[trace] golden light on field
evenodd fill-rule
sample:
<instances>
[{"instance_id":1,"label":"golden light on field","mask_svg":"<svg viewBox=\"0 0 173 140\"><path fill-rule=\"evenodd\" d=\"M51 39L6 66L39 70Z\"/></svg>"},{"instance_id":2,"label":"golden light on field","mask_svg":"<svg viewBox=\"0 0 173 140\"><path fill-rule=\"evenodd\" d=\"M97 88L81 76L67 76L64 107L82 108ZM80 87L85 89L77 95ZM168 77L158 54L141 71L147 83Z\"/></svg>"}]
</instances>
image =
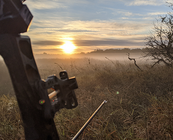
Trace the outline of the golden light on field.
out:
<instances>
[{"instance_id":1,"label":"golden light on field","mask_svg":"<svg viewBox=\"0 0 173 140\"><path fill-rule=\"evenodd\" d=\"M70 54L74 52L73 51L77 48L76 47L71 41L65 41L65 44L64 44L59 48L63 49L64 53Z\"/></svg>"}]
</instances>

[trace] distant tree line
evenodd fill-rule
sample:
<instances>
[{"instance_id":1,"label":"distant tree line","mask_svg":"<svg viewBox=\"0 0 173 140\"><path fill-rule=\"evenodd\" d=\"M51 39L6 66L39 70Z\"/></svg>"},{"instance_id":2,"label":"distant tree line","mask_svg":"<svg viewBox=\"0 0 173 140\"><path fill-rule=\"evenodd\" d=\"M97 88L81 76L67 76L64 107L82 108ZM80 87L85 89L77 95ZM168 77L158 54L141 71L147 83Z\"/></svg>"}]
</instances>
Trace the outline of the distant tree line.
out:
<instances>
[{"instance_id":1,"label":"distant tree line","mask_svg":"<svg viewBox=\"0 0 173 140\"><path fill-rule=\"evenodd\" d=\"M97 49L93 51L87 53L87 54L96 53L139 53L146 52L146 48L140 48L142 49L138 48L134 49L126 48L122 48L124 49L104 49L106 50L101 49ZM83 51L82 54L84 54Z\"/></svg>"}]
</instances>

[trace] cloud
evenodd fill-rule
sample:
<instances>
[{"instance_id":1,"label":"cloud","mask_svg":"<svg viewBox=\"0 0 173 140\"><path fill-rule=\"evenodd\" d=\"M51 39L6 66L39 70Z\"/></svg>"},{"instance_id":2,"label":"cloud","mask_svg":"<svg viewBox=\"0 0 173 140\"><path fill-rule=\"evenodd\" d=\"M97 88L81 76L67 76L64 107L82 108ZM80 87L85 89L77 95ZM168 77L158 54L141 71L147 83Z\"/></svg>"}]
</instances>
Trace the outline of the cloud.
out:
<instances>
[{"instance_id":1,"label":"cloud","mask_svg":"<svg viewBox=\"0 0 173 140\"><path fill-rule=\"evenodd\" d=\"M135 6L146 5L150 5L157 6L162 5L166 2L163 0L133 0L135 1L131 1L128 5L131 6Z\"/></svg>"},{"instance_id":2,"label":"cloud","mask_svg":"<svg viewBox=\"0 0 173 140\"><path fill-rule=\"evenodd\" d=\"M145 45L141 42L138 42L126 40L113 40L108 39L104 40L77 40L73 41L76 46L98 46L96 47L101 46L115 46L113 47L122 46L141 46Z\"/></svg>"},{"instance_id":3,"label":"cloud","mask_svg":"<svg viewBox=\"0 0 173 140\"><path fill-rule=\"evenodd\" d=\"M82 49L80 47L84 47L82 51L89 51L92 49L107 47L125 47L129 46L133 47L134 46L139 47L144 45L143 42L148 30L145 28L149 29L153 25L142 21L139 22L135 21L134 22L130 21L122 22L124 21L113 21L115 20L109 21L80 21L62 22L54 20L55 21L49 21L45 22L43 21L38 22L36 26L30 31L27 34L31 36L33 47L38 49L51 48L59 47L59 46L65 44L63 43L71 37L71 41L80 48L76 50ZM51 24L51 25L49 29L49 24ZM40 28L39 26L40 23Z\"/></svg>"},{"instance_id":4,"label":"cloud","mask_svg":"<svg viewBox=\"0 0 173 140\"><path fill-rule=\"evenodd\" d=\"M33 41L32 45L33 43L33 45L46 46L51 46L51 45L55 46L59 45L63 45L63 42L55 41L47 41L41 40L43 41Z\"/></svg>"},{"instance_id":5,"label":"cloud","mask_svg":"<svg viewBox=\"0 0 173 140\"><path fill-rule=\"evenodd\" d=\"M144 41L144 38L140 37L139 38L135 38L123 39L110 39L94 40L72 40L73 44L75 44L77 46L81 46L79 47L86 46L142 46ZM42 40L44 41L37 41L33 42L33 45L42 46L52 46L63 45L63 42L53 41L46 41Z\"/></svg>"},{"instance_id":6,"label":"cloud","mask_svg":"<svg viewBox=\"0 0 173 140\"><path fill-rule=\"evenodd\" d=\"M56 51L60 52L58 51L62 52L62 49L34 49L34 52L41 52L39 51L44 52L58 52Z\"/></svg>"},{"instance_id":7,"label":"cloud","mask_svg":"<svg viewBox=\"0 0 173 140\"><path fill-rule=\"evenodd\" d=\"M77 35L86 33L88 36L88 34L93 35L98 35L112 33L117 33L117 35L120 34L125 31L128 32L130 32L134 34L138 33L152 25L151 22L139 21L124 21L118 20L120 21L111 20L105 21L107 20L85 21L79 21L81 20L65 22L57 20L53 20L47 21L41 20L35 23L31 26L31 30L29 32L30 34L34 34L38 36L40 34L58 35L62 35L62 31L64 34L64 35L72 33L74 36Z\"/></svg>"},{"instance_id":8,"label":"cloud","mask_svg":"<svg viewBox=\"0 0 173 140\"><path fill-rule=\"evenodd\" d=\"M113 15L120 15L120 14L124 16L131 16L136 14L133 13L125 10L119 9L109 8L112 12Z\"/></svg>"},{"instance_id":9,"label":"cloud","mask_svg":"<svg viewBox=\"0 0 173 140\"><path fill-rule=\"evenodd\" d=\"M164 15L168 13L166 12L154 12L153 13L149 13L147 14L152 16L155 15Z\"/></svg>"},{"instance_id":10,"label":"cloud","mask_svg":"<svg viewBox=\"0 0 173 140\"><path fill-rule=\"evenodd\" d=\"M36 9L42 9L47 10L45 9L59 8L66 8L68 7L64 4L57 1L53 1L43 0L39 1L41 0L34 1L36 0L29 0L25 2L25 5L26 3L31 10Z\"/></svg>"},{"instance_id":11,"label":"cloud","mask_svg":"<svg viewBox=\"0 0 173 140\"><path fill-rule=\"evenodd\" d=\"M44 49L53 49L61 45L69 38L70 38L76 46L79 46L78 50L86 51L97 48L112 47L143 46L143 40L141 39L148 35L153 26L152 22L154 21L156 16L164 13L165 9L160 9L159 5L165 4L164 0L103 0L75 0L71 1L63 0L54 0L50 1L46 0L27 0L26 3L33 13L34 17L33 22L29 31L24 35L29 35L32 41L33 47L38 52Z\"/></svg>"},{"instance_id":12,"label":"cloud","mask_svg":"<svg viewBox=\"0 0 173 140\"><path fill-rule=\"evenodd\" d=\"M96 31L88 30L84 30L80 29L82 30L76 30L66 29L62 29L60 30L56 30L54 31L63 32L98 32Z\"/></svg>"},{"instance_id":13,"label":"cloud","mask_svg":"<svg viewBox=\"0 0 173 140\"><path fill-rule=\"evenodd\" d=\"M135 13L124 10L119 10L117 13L127 17L132 17L132 16L135 17L133 16L138 16L142 17L146 15L143 14ZM131 18L129 20L131 19L132 20Z\"/></svg>"},{"instance_id":14,"label":"cloud","mask_svg":"<svg viewBox=\"0 0 173 140\"><path fill-rule=\"evenodd\" d=\"M41 53L44 52L53 53L57 52L58 54L57 50L60 46L64 44L65 40L68 40L68 38L71 38L71 40L75 46L77 46L76 52L82 52L80 51L86 52L91 51L95 49L102 48L100 49L110 48L114 48L135 47L144 47L144 40L146 32L146 26L147 27L149 27L149 24L144 23L128 22L124 23L112 21L90 21L86 22L82 21L75 21L67 23L66 22L66 26L63 26L62 29L56 28L38 28L37 30L33 30L30 34L32 33L31 38L33 38L32 45L33 43L34 52L39 53L39 48ZM51 49L55 48L55 50L54 51ZM142 34L142 32L145 32L145 34ZM53 51L49 51L48 49L52 50ZM80 32L80 29L84 29L82 30Z\"/></svg>"}]
</instances>

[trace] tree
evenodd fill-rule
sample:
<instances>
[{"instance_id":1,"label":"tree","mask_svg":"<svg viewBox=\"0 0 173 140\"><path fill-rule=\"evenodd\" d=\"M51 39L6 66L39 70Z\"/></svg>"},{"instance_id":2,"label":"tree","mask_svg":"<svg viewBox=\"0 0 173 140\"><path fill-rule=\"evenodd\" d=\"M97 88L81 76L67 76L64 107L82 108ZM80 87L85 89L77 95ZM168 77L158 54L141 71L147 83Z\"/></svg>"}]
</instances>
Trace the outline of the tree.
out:
<instances>
[{"instance_id":1,"label":"tree","mask_svg":"<svg viewBox=\"0 0 173 140\"><path fill-rule=\"evenodd\" d=\"M144 57L150 57L154 62L153 66L152 67L157 64L161 63L161 62L170 67L172 67L173 65L173 14L170 12L164 16L160 16L160 17L154 25L154 29L152 33L152 35L145 39L147 40L146 45L148 46L146 50L146 56ZM173 4L171 3L169 3L170 6L173 10Z\"/></svg>"}]
</instances>

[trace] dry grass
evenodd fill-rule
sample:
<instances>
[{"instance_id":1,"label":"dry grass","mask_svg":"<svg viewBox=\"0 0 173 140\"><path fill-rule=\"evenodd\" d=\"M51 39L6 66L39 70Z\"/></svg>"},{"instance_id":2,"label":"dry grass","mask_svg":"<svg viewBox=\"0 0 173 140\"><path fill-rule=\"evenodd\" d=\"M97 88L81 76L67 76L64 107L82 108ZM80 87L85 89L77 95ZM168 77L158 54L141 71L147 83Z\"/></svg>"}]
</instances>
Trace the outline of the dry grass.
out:
<instances>
[{"instance_id":1,"label":"dry grass","mask_svg":"<svg viewBox=\"0 0 173 140\"><path fill-rule=\"evenodd\" d=\"M12 97L11 97L7 95L4 95L0 97L0 139L5 140L12 140L16 139L16 140L21 138L25 136L24 135L22 124L22 121L20 117L19 110L18 105L17 107L17 102L14 96Z\"/></svg>"},{"instance_id":2,"label":"dry grass","mask_svg":"<svg viewBox=\"0 0 173 140\"><path fill-rule=\"evenodd\" d=\"M70 76L76 76L80 88L75 91L78 99L79 105L76 109L70 110L63 109L55 115L55 121L59 135L62 140L67 140L71 139L100 104L103 100L107 100L108 102L100 111L88 126L82 134L79 139L88 140L96 139L103 140L137 140L141 139L154 140L158 139L169 140L173 139L173 105L172 101L173 81L172 75L173 69L162 66L160 66L150 69L148 65L142 65L143 72L139 71L133 64L125 63L120 63L116 61L111 61L107 60L103 61L86 59L68 59L64 60L37 60L38 65L41 75L44 79L49 75L54 74L58 74L61 68L66 69L69 73ZM1 90L0 105L0 124L0 139L18 139L23 138L23 132L17 105L15 98L12 96L2 95L2 93L11 93L11 85L6 87L10 87L9 91L6 89ZM0 85L3 85L4 81L10 79L3 78ZM2 73L8 75L4 70ZM9 104L13 106L9 109ZM18 133L19 129L21 133Z\"/></svg>"}]
</instances>

